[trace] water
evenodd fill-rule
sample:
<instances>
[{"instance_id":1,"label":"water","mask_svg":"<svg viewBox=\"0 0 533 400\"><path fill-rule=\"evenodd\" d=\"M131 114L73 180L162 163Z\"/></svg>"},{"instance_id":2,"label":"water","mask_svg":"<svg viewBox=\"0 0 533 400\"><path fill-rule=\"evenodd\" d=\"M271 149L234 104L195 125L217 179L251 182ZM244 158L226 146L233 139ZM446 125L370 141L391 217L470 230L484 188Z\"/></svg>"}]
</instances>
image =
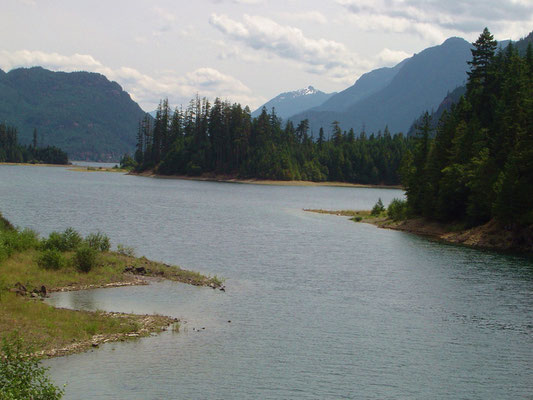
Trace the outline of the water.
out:
<instances>
[{"instance_id":1,"label":"water","mask_svg":"<svg viewBox=\"0 0 533 400\"><path fill-rule=\"evenodd\" d=\"M415 236L354 223L343 217L305 213L302 208L368 209L381 197L385 204L403 193L396 190L313 187L263 186L144 178L111 173L86 173L57 168L0 166L0 211L16 225L33 227L44 234L71 225L85 234L99 229L109 234L113 242L135 247L138 254L226 278L226 293L164 281L150 286L94 290L54 295L50 302L61 307L165 314L185 320L180 334L169 332L132 342L107 344L92 352L46 361L56 383L67 383L66 399L289 399L389 398L476 399L533 398L533 264L531 259L446 245Z\"/></svg>"}]
</instances>

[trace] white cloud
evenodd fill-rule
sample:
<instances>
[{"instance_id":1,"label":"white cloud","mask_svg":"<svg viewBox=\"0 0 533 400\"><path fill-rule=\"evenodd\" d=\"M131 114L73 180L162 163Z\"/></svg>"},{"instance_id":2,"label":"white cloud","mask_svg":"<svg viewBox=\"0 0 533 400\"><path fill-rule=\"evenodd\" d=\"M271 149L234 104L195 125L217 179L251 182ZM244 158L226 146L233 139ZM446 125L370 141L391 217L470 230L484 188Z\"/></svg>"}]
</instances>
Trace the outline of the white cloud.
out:
<instances>
[{"instance_id":1,"label":"white cloud","mask_svg":"<svg viewBox=\"0 0 533 400\"><path fill-rule=\"evenodd\" d=\"M7 71L14 68L21 67L41 66L52 70L69 71L85 71L101 73L111 80L117 81L145 110L151 110L155 108L161 98L168 97L171 104L186 104L196 94L210 98L219 97L255 107L264 102L264 98L257 98L253 96L251 90L239 80L212 68L200 68L181 76L171 71L165 71L151 76L129 67L111 68L104 65L89 55L77 54L67 56L56 53L23 50L11 52L3 50L0 53L0 67Z\"/></svg>"},{"instance_id":2,"label":"white cloud","mask_svg":"<svg viewBox=\"0 0 533 400\"><path fill-rule=\"evenodd\" d=\"M404 32L418 35L433 42L437 42L454 34L471 36L480 32L486 25L494 33L500 36L504 33L515 39L528 32L533 24L533 1L528 0L382 0L337 0L337 2L346 8L359 23L362 29L371 30L384 29L390 32Z\"/></svg>"},{"instance_id":3,"label":"white cloud","mask_svg":"<svg viewBox=\"0 0 533 400\"><path fill-rule=\"evenodd\" d=\"M236 21L225 15L212 14L208 22L228 37L250 48L272 54L284 59L292 60L304 66L308 72L316 74L327 74L332 80L351 82L354 76L366 71L370 65L367 61L362 60L342 43L321 38L317 39L306 37L300 29L280 24L268 18L257 16L244 15L243 22Z\"/></svg>"},{"instance_id":4,"label":"white cloud","mask_svg":"<svg viewBox=\"0 0 533 400\"><path fill-rule=\"evenodd\" d=\"M326 24L328 21L326 17L321 12L314 10L315 11L310 11L298 13L288 13L286 12L281 14L284 18L289 19L293 21L299 21L312 23L322 25Z\"/></svg>"},{"instance_id":5,"label":"white cloud","mask_svg":"<svg viewBox=\"0 0 533 400\"><path fill-rule=\"evenodd\" d=\"M397 51L385 48L377 56L377 60L380 65L387 66L393 66L405 59L412 56L412 54L407 53L403 51Z\"/></svg>"}]
</instances>

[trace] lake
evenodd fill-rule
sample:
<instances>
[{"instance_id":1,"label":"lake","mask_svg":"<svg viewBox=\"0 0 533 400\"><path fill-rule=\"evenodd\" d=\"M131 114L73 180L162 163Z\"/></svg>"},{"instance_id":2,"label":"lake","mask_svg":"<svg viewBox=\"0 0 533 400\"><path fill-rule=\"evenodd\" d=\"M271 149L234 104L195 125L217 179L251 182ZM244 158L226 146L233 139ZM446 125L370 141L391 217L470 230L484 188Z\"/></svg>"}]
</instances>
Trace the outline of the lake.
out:
<instances>
[{"instance_id":1,"label":"lake","mask_svg":"<svg viewBox=\"0 0 533 400\"><path fill-rule=\"evenodd\" d=\"M77 172L58 167L0 166L0 211L15 225L32 228L44 235L71 226L85 234L99 230L108 234L113 243L135 247L136 254L224 278L227 292L162 281L151 285L54 294L49 302L57 306L81 309L163 314L183 319L180 333L169 332L131 342L111 343L89 352L45 361L56 384L67 383L65 399L512 399L533 397L533 261L528 257L490 252L443 244L409 234L352 222L344 217L306 213L303 208L346 209L369 209L380 197L385 204L404 193L398 190L333 187L289 187L158 179L99 172Z\"/></svg>"}]
</instances>

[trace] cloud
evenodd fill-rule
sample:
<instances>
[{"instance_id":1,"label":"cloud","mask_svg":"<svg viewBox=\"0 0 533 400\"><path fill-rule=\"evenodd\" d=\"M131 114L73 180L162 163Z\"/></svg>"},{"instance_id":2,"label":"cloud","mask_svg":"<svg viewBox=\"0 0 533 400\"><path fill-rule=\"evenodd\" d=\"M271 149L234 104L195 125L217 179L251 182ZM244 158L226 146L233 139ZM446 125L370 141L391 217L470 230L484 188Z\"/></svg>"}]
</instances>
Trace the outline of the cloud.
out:
<instances>
[{"instance_id":1,"label":"cloud","mask_svg":"<svg viewBox=\"0 0 533 400\"><path fill-rule=\"evenodd\" d=\"M191 98L197 94L202 97L212 98L219 97L255 107L263 103L265 98L253 97L250 89L240 81L215 69L206 67L197 69L181 76L172 71L161 72L154 76L150 76L130 67L111 68L104 65L90 55L76 54L69 56L53 53L23 50L11 52L3 50L0 53L0 67L6 71L14 68L21 67L41 66L52 70L69 71L85 71L101 73L111 80L117 81L145 110L154 110L161 98L168 97L171 104L187 104Z\"/></svg>"},{"instance_id":2,"label":"cloud","mask_svg":"<svg viewBox=\"0 0 533 400\"><path fill-rule=\"evenodd\" d=\"M377 56L377 60L378 64L385 66L393 66L405 59L412 56L412 54L407 53L403 51L399 51L391 50L385 47Z\"/></svg>"},{"instance_id":3,"label":"cloud","mask_svg":"<svg viewBox=\"0 0 533 400\"><path fill-rule=\"evenodd\" d=\"M153 13L155 14L157 23L156 24L156 29L152 33L153 36L157 37L169 32L173 29L176 22L176 16L168 11L162 8L158 7L153 7Z\"/></svg>"},{"instance_id":4,"label":"cloud","mask_svg":"<svg viewBox=\"0 0 533 400\"><path fill-rule=\"evenodd\" d=\"M315 10L316 11L312 11L297 13L282 13L282 16L293 21L299 21L306 22L323 25L328 22L327 18L320 12Z\"/></svg>"},{"instance_id":5,"label":"cloud","mask_svg":"<svg viewBox=\"0 0 533 400\"><path fill-rule=\"evenodd\" d=\"M503 32L508 34L515 39L528 32L533 22L533 2L528 0L382 0L336 0L352 14L352 20L356 21L362 29L371 30L383 30L388 32L416 34L434 42L439 41L453 34L459 34L466 35L478 33L486 26L499 35Z\"/></svg>"},{"instance_id":6,"label":"cloud","mask_svg":"<svg viewBox=\"0 0 533 400\"><path fill-rule=\"evenodd\" d=\"M280 24L268 18L257 16L244 15L242 22L236 21L225 15L211 14L209 21L211 25L228 37L252 49L264 52L278 57L296 62L304 66L307 72L318 74L327 74L332 80L352 82L354 75L364 72L370 67L370 63L361 59L354 53L348 50L344 44L332 40L307 38L300 29Z\"/></svg>"}]
</instances>

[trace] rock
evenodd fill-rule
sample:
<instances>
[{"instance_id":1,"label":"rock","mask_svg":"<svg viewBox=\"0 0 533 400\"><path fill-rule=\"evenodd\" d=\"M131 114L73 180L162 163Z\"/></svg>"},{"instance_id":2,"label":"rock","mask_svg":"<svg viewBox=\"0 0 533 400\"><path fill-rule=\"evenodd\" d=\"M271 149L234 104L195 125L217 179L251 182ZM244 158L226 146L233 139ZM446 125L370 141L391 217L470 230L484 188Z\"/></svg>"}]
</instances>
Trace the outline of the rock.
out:
<instances>
[{"instance_id":1,"label":"rock","mask_svg":"<svg viewBox=\"0 0 533 400\"><path fill-rule=\"evenodd\" d=\"M147 271L146 271L145 267L136 267L134 270L136 274L141 275L145 275Z\"/></svg>"},{"instance_id":2,"label":"rock","mask_svg":"<svg viewBox=\"0 0 533 400\"><path fill-rule=\"evenodd\" d=\"M126 266L124 270L124 272L128 272L133 273L135 268L134 266Z\"/></svg>"},{"instance_id":3,"label":"rock","mask_svg":"<svg viewBox=\"0 0 533 400\"><path fill-rule=\"evenodd\" d=\"M27 295L27 291L26 287L19 282L17 282L14 286L13 288L9 289L10 292L15 293L18 295L22 296L26 296Z\"/></svg>"},{"instance_id":4,"label":"rock","mask_svg":"<svg viewBox=\"0 0 533 400\"><path fill-rule=\"evenodd\" d=\"M35 292L32 292L31 295L32 298L36 298L39 297L39 294Z\"/></svg>"},{"instance_id":5,"label":"rock","mask_svg":"<svg viewBox=\"0 0 533 400\"><path fill-rule=\"evenodd\" d=\"M218 290L225 292L225 287L222 287Z\"/></svg>"},{"instance_id":6,"label":"rock","mask_svg":"<svg viewBox=\"0 0 533 400\"><path fill-rule=\"evenodd\" d=\"M92 347L98 347L98 343L94 342L92 343Z\"/></svg>"}]
</instances>

